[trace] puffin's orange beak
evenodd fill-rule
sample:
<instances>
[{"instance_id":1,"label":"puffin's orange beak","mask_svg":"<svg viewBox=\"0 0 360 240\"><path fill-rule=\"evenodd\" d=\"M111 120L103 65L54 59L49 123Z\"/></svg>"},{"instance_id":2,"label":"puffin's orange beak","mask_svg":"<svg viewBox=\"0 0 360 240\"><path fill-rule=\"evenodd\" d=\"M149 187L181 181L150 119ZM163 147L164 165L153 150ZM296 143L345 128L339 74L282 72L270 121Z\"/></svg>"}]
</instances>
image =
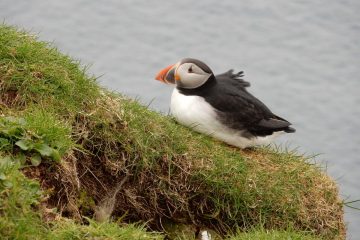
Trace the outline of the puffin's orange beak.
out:
<instances>
[{"instance_id":1,"label":"puffin's orange beak","mask_svg":"<svg viewBox=\"0 0 360 240\"><path fill-rule=\"evenodd\" d=\"M164 83L171 84L175 84L175 72L176 64L174 64L167 67L162 70L156 75L155 79L160 81Z\"/></svg>"}]
</instances>

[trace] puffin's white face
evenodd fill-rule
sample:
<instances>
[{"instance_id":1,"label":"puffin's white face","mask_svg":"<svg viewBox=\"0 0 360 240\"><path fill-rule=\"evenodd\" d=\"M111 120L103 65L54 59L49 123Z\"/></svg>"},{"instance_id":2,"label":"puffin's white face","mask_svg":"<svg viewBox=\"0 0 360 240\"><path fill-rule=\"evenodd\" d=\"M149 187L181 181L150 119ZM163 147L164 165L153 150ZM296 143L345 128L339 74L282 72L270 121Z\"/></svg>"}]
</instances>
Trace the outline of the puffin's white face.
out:
<instances>
[{"instance_id":1,"label":"puffin's white face","mask_svg":"<svg viewBox=\"0 0 360 240\"><path fill-rule=\"evenodd\" d=\"M176 85L181 88L193 89L201 86L209 79L212 74L210 68L199 60L187 58L177 63L166 68L159 72L159 73L156 77L156 79L165 83L171 83Z\"/></svg>"},{"instance_id":2,"label":"puffin's white face","mask_svg":"<svg viewBox=\"0 0 360 240\"><path fill-rule=\"evenodd\" d=\"M175 77L176 83L179 87L191 89L199 87L205 83L208 80L212 73L208 73L201 69L200 67L193 63L181 63L175 70Z\"/></svg>"}]
</instances>

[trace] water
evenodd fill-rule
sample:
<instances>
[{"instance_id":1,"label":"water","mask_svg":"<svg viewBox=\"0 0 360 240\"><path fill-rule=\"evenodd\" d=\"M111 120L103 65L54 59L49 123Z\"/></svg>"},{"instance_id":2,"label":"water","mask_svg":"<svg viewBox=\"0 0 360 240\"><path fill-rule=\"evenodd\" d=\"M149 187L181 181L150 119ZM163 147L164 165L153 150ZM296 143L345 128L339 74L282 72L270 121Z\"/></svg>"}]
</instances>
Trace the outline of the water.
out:
<instances>
[{"instance_id":1,"label":"water","mask_svg":"<svg viewBox=\"0 0 360 240\"><path fill-rule=\"evenodd\" d=\"M193 57L203 60L217 73L233 68L246 71L246 80L252 83L251 92L262 100L277 114L291 121L297 129L296 133L283 138L279 142L285 142L307 154L322 153L317 159L327 164L328 172L340 185L341 196L352 200L360 198L360 156L360 76L360 1L354 0L343 1L327 0L309 1L292 1L280 0L276 2L255 0L239 1L197 1L183 0L176 3L169 1L108 1L104 2L79 0L67 1L24 1L4 0L0 1L0 19L4 19L6 23L18 25L39 34L42 40L52 41L63 51L87 64L92 64L91 72L98 76L103 75L100 80L103 85L131 96L138 97L146 104L152 101L151 108L168 113L171 88L153 80L157 71L183 57ZM349 224L348 239L355 239L360 237L360 213L346 207L346 220Z\"/></svg>"}]
</instances>

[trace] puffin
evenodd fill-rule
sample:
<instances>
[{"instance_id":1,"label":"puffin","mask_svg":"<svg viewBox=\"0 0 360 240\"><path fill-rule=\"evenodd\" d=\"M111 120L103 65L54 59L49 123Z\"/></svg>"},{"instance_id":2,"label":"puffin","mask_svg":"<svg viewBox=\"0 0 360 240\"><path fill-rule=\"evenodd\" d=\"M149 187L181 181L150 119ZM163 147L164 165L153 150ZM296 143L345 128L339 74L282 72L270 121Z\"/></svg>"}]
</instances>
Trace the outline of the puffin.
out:
<instances>
[{"instance_id":1,"label":"puffin","mask_svg":"<svg viewBox=\"0 0 360 240\"><path fill-rule=\"evenodd\" d=\"M276 115L262 102L251 94L248 90L250 83L241 79L244 76L243 71L236 73L232 70L226 72L215 76L211 69L202 61L192 58L185 58L180 61L165 68L156 75L155 79L167 84L175 84L171 99L170 112L177 122L203 134L211 136L230 145L240 148L248 148L260 145L267 145L276 137L284 133L292 133L296 130L290 126L290 122Z\"/></svg>"}]
</instances>

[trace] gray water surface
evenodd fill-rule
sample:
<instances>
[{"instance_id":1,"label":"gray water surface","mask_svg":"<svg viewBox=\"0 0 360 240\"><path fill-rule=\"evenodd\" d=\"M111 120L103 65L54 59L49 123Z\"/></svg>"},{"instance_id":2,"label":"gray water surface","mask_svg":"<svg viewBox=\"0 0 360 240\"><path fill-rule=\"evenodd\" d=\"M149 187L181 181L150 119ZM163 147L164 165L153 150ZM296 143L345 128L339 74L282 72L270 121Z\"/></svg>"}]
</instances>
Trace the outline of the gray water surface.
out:
<instances>
[{"instance_id":1,"label":"gray water surface","mask_svg":"<svg viewBox=\"0 0 360 240\"><path fill-rule=\"evenodd\" d=\"M152 101L151 108L167 113L169 105L172 88L152 79L159 70L185 57L192 57L204 60L217 74L232 68L245 71L245 79L252 84L250 91L264 102L277 114L292 122L298 132L283 137L279 141L310 155L321 153L317 160L326 163L329 174L339 183L342 198L353 200L360 198L360 136L360 1L355 0L343 1L328 0L274 1L247 0L243 1L196 1L184 0L176 2L163 0L159 1L87 1L83 0L61 1L29 1L0 0L0 17L5 23L17 25L40 35L41 39L54 42L62 51L80 60L85 64L92 64L91 72L98 76L102 75L100 82L111 89L139 98L145 104ZM348 239L360 239L360 212L346 208L346 220L349 224Z\"/></svg>"}]
</instances>

